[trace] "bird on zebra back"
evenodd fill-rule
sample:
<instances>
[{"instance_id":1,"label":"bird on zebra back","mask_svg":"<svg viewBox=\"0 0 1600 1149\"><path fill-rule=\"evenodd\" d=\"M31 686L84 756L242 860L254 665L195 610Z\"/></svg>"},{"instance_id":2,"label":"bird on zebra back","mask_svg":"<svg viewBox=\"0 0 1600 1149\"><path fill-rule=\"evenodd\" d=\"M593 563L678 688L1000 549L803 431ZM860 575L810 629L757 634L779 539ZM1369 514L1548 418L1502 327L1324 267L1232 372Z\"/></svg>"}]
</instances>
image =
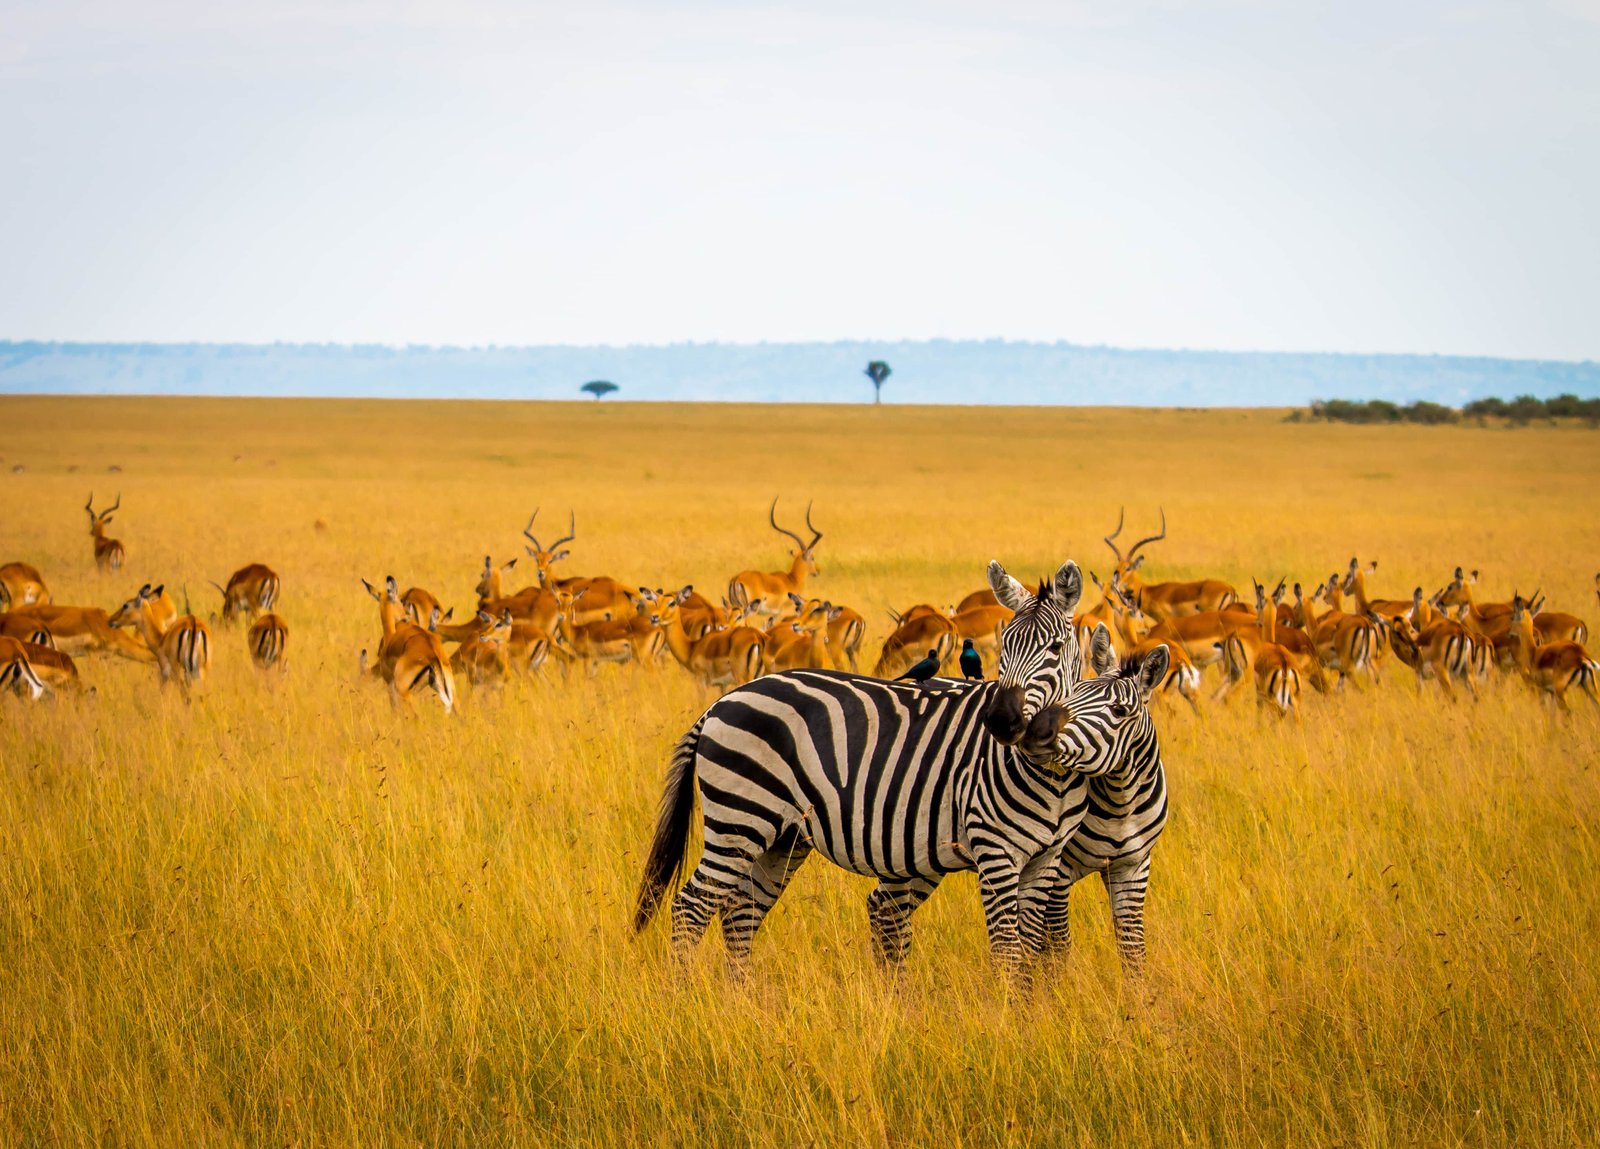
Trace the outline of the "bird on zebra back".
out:
<instances>
[{"instance_id":1,"label":"bird on zebra back","mask_svg":"<svg viewBox=\"0 0 1600 1149\"><path fill-rule=\"evenodd\" d=\"M1167 793L1159 740L1149 709L1151 695L1167 677L1170 653L1164 644L1129 656L1118 663L1107 629L1101 623L1090 640L1089 662L1098 676L1081 680L1069 693L1063 706L1052 708L1033 723L1022 745L1031 758L1054 761L1058 767L1087 782L1087 804L1075 833L1067 839L1051 878L1042 921L1023 921L1023 931L1039 930L1038 948L1044 953L1064 956L1071 944L1068 904L1071 887L1090 873L1099 874L1109 895L1116 941L1126 972L1140 974L1145 958L1143 911L1148 885L1152 847L1167 823Z\"/></svg>"},{"instance_id":2,"label":"bird on zebra back","mask_svg":"<svg viewBox=\"0 0 1600 1149\"><path fill-rule=\"evenodd\" d=\"M800 865L814 851L845 869L880 879L866 901L872 939L880 960L898 964L910 948L910 916L950 871L977 869L992 954L999 965L1025 981L1023 921L1043 922L1060 851L1086 809L1086 777L1031 760L1018 748L1033 724L1068 696L1082 671L1071 618L1083 584L1076 564L1069 562L1032 593L995 563L988 568L991 588L1016 617L1004 634L997 682L941 682L936 689L827 670L797 670L766 676L728 693L701 716L673 751L659 815L636 902L634 928L642 931L683 869L699 789L704 853L672 903L673 941L680 953L696 943L719 912L729 960L740 969L759 926ZM1035 928L1026 936L1035 950L1043 939Z\"/></svg>"},{"instance_id":3,"label":"bird on zebra back","mask_svg":"<svg viewBox=\"0 0 1600 1149\"><path fill-rule=\"evenodd\" d=\"M968 680L982 680L984 676L982 658L976 649L971 638L963 639L963 646L959 659L959 664L964 678Z\"/></svg>"},{"instance_id":4,"label":"bird on zebra back","mask_svg":"<svg viewBox=\"0 0 1600 1149\"><path fill-rule=\"evenodd\" d=\"M939 651L935 648L929 650L927 656L896 677L896 681L909 680L917 682L925 682L937 675L940 668L941 662Z\"/></svg>"}]
</instances>

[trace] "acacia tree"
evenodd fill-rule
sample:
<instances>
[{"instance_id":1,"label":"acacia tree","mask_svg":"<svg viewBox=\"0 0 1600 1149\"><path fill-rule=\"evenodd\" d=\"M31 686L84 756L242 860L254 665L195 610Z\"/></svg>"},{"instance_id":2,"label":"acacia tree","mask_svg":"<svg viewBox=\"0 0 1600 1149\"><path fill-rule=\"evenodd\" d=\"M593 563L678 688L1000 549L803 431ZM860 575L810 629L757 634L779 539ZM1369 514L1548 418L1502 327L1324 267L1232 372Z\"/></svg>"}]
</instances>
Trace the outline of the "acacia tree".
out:
<instances>
[{"instance_id":1,"label":"acacia tree","mask_svg":"<svg viewBox=\"0 0 1600 1149\"><path fill-rule=\"evenodd\" d=\"M869 362L864 372L875 386L875 404L881 404L881 388L884 382L891 375L891 368L885 361L875 360Z\"/></svg>"},{"instance_id":2,"label":"acacia tree","mask_svg":"<svg viewBox=\"0 0 1600 1149\"><path fill-rule=\"evenodd\" d=\"M609 381L595 380L586 383L579 389L586 393L592 394L597 401L606 395L619 390L619 386Z\"/></svg>"}]
</instances>

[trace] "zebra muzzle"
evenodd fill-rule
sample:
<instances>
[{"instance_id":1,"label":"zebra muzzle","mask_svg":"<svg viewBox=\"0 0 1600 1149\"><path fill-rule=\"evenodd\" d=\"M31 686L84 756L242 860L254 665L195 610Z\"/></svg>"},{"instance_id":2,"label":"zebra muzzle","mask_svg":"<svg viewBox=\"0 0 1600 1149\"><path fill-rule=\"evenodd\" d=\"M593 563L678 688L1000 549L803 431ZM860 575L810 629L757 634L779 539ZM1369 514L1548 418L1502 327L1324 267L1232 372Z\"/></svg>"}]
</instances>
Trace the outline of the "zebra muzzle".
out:
<instances>
[{"instance_id":1,"label":"zebra muzzle","mask_svg":"<svg viewBox=\"0 0 1600 1149\"><path fill-rule=\"evenodd\" d=\"M1061 732L1069 724L1069 716L1065 707L1049 706L1040 710L1028 724L1020 741L1019 749L1024 756L1035 762L1053 761L1058 755L1057 741Z\"/></svg>"},{"instance_id":2,"label":"zebra muzzle","mask_svg":"<svg viewBox=\"0 0 1600 1149\"><path fill-rule=\"evenodd\" d=\"M998 689L981 717L983 724L990 734L1004 745L1015 745L1022 737L1027 726L1024 715L1024 689L1020 686L1009 686Z\"/></svg>"}]
</instances>

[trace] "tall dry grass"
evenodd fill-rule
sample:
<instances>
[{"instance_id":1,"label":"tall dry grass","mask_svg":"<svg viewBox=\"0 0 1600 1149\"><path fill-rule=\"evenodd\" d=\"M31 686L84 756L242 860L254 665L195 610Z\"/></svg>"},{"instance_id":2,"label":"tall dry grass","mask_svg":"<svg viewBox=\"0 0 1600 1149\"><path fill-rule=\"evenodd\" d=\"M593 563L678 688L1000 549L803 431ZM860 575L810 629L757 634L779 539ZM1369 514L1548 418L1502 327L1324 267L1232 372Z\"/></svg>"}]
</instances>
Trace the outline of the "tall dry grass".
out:
<instances>
[{"instance_id":1,"label":"tall dry grass","mask_svg":"<svg viewBox=\"0 0 1600 1149\"><path fill-rule=\"evenodd\" d=\"M894 977L872 964L860 880L813 861L767 920L745 982L727 980L714 938L676 969L659 925L636 941L626 920L670 745L707 700L681 673L608 668L593 681L552 677L405 722L353 670L377 616L356 579L392 573L464 608L484 553L510 558L534 504L549 527L578 512L572 571L719 590L733 570L783 559L763 517L773 494L796 511L811 497L824 538L817 591L860 608L880 642L889 605L949 600L978 585L988 557L1038 573L1067 556L1106 571L1103 535L1126 502L1134 532L1166 506L1172 536L1151 550L1153 575L1318 579L1357 555L1381 561L1375 591L1439 586L1456 563L1482 568L1486 594L1544 586L1552 605L1594 617L1596 438L1586 431L1286 426L1272 414L0 398L0 558L35 561L61 601L113 605L147 579L187 588L198 608L218 601L205 582L258 559L282 572L292 672L273 689L248 667L241 631L219 632L214 681L190 707L134 663L85 660L94 699L0 709L0 1143L1149 1145L1593 1144L1600 1124L1599 719L1587 710L1553 720L1518 682L1494 682L1480 703L1452 705L1393 668L1378 692L1308 698L1303 723L1261 720L1249 704L1160 715L1175 816L1155 855L1148 977L1132 985L1119 976L1101 890L1083 887L1073 901L1078 950L1027 1001L1011 996L989 972L974 882L957 875L918 913L912 957ZM125 496L115 527L130 555L120 579L95 575L82 501L89 490Z\"/></svg>"}]
</instances>

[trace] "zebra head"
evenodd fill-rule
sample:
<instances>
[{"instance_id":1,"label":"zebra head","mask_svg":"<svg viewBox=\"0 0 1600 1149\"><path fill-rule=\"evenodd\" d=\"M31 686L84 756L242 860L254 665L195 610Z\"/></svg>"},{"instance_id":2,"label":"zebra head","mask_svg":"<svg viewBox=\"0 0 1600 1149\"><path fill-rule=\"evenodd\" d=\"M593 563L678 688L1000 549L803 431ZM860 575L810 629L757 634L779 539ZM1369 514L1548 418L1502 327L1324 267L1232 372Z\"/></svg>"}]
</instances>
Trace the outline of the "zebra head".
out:
<instances>
[{"instance_id":1,"label":"zebra head","mask_svg":"<svg viewBox=\"0 0 1600 1149\"><path fill-rule=\"evenodd\" d=\"M1014 613L1002 634L998 673L998 688L983 715L984 726L1001 743L1012 746L1021 739L1030 721L1046 707L1058 704L1081 676L1079 647L1072 624L1072 612L1082 593L1082 576L1074 561L1063 563L1051 582L1042 582L1036 592L1031 592L1008 574L997 560L988 567L988 579L998 601Z\"/></svg>"},{"instance_id":2,"label":"zebra head","mask_svg":"<svg viewBox=\"0 0 1600 1149\"><path fill-rule=\"evenodd\" d=\"M1130 750L1151 743L1155 728L1148 709L1149 696L1165 680L1170 664L1169 650L1164 644L1117 662L1106 626L1098 625L1090 642L1090 664L1099 676L1075 684L1063 705L1051 708L1029 727L1022 751L1033 761L1051 761L1060 768L1092 776L1105 774L1130 758Z\"/></svg>"}]
</instances>

